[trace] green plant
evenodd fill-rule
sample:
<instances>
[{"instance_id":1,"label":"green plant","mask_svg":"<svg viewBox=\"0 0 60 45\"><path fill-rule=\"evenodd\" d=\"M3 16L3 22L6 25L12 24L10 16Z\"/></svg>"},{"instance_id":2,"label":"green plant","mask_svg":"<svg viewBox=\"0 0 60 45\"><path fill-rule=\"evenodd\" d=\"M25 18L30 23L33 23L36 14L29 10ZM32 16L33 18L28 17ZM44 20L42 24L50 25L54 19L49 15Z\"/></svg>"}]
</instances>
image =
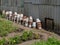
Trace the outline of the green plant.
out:
<instances>
[{"instance_id":1,"label":"green plant","mask_svg":"<svg viewBox=\"0 0 60 45\"><path fill-rule=\"evenodd\" d=\"M5 18L6 15L0 15L1 18Z\"/></svg>"},{"instance_id":2,"label":"green plant","mask_svg":"<svg viewBox=\"0 0 60 45\"><path fill-rule=\"evenodd\" d=\"M18 27L12 24L14 23L12 22L2 18L0 18L0 36L6 36L8 33L13 32L17 29L18 29Z\"/></svg>"},{"instance_id":3,"label":"green plant","mask_svg":"<svg viewBox=\"0 0 60 45\"><path fill-rule=\"evenodd\" d=\"M7 36L8 32L9 31L4 31L1 33L0 34L1 37L6 36Z\"/></svg>"},{"instance_id":4,"label":"green plant","mask_svg":"<svg viewBox=\"0 0 60 45\"><path fill-rule=\"evenodd\" d=\"M9 41L9 45L14 45L20 43L21 43L21 39L20 36L15 36L17 37L10 38Z\"/></svg>"},{"instance_id":5,"label":"green plant","mask_svg":"<svg viewBox=\"0 0 60 45\"><path fill-rule=\"evenodd\" d=\"M41 37L37 34L35 34L31 31L25 31L21 37L23 41L35 39L33 38L38 39Z\"/></svg>"},{"instance_id":6,"label":"green plant","mask_svg":"<svg viewBox=\"0 0 60 45\"><path fill-rule=\"evenodd\" d=\"M35 33L34 36L35 39L39 39L40 37L40 35Z\"/></svg>"},{"instance_id":7,"label":"green plant","mask_svg":"<svg viewBox=\"0 0 60 45\"><path fill-rule=\"evenodd\" d=\"M31 45L60 45L60 40L58 40L54 38L48 38L48 40L47 41L41 40L34 43Z\"/></svg>"},{"instance_id":8,"label":"green plant","mask_svg":"<svg viewBox=\"0 0 60 45\"><path fill-rule=\"evenodd\" d=\"M29 31L28 37L29 39L33 39L34 37L33 32L31 31Z\"/></svg>"},{"instance_id":9,"label":"green plant","mask_svg":"<svg viewBox=\"0 0 60 45\"><path fill-rule=\"evenodd\" d=\"M16 44L23 42L22 41L20 36L18 36L14 37L14 38L16 42Z\"/></svg>"},{"instance_id":10,"label":"green plant","mask_svg":"<svg viewBox=\"0 0 60 45\"><path fill-rule=\"evenodd\" d=\"M15 40L12 38L10 38L9 43L8 45L14 45L15 44Z\"/></svg>"},{"instance_id":11,"label":"green plant","mask_svg":"<svg viewBox=\"0 0 60 45\"><path fill-rule=\"evenodd\" d=\"M48 38L47 44L48 44L51 45L49 44L56 45L60 45L60 41L55 38Z\"/></svg>"},{"instance_id":12,"label":"green plant","mask_svg":"<svg viewBox=\"0 0 60 45\"><path fill-rule=\"evenodd\" d=\"M24 41L28 40L28 32L26 30L21 37L22 40Z\"/></svg>"},{"instance_id":13,"label":"green plant","mask_svg":"<svg viewBox=\"0 0 60 45\"><path fill-rule=\"evenodd\" d=\"M7 40L6 42L5 38L4 38L0 40L0 45L6 45L7 44Z\"/></svg>"}]
</instances>

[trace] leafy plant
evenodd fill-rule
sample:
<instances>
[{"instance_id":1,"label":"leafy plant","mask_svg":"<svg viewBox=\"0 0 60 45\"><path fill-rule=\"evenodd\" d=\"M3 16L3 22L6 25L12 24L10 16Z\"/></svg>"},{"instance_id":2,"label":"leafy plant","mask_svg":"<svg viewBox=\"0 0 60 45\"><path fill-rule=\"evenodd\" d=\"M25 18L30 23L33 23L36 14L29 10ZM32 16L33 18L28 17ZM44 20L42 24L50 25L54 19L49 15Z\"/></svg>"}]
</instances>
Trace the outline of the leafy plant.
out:
<instances>
[{"instance_id":1,"label":"leafy plant","mask_svg":"<svg viewBox=\"0 0 60 45\"><path fill-rule=\"evenodd\" d=\"M34 37L33 32L31 31L29 31L28 37L29 39L33 39Z\"/></svg>"},{"instance_id":2,"label":"leafy plant","mask_svg":"<svg viewBox=\"0 0 60 45\"><path fill-rule=\"evenodd\" d=\"M23 41L35 39L33 38L38 39L41 37L37 34L35 34L31 31L25 31L21 37Z\"/></svg>"},{"instance_id":3,"label":"leafy plant","mask_svg":"<svg viewBox=\"0 0 60 45\"><path fill-rule=\"evenodd\" d=\"M0 40L0 45L6 45L7 41L6 42L5 38L4 38Z\"/></svg>"},{"instance_id":4,"label":"leafy plant","mask_svg":"<svg viewBox=\"0 0 60 45\"><path fill-rule=\"evenodd\" d=\"M21 39L20 36L15 36L17 37L10 38L9 41L9 45L14 45L20 43L21 43Z\"/></svg>"},{"instance_id":5,"label":"leafy plant","mask_svg":"<svg viewBox=\"0 0 60 45\"><path fill-rule=\"evenodd\" d=\"M40 37L40 35L35 33L34 36L35 39L39 39Z\"/></svg>"},{"instance_id":6,"label":"leafy plant","mask_svg":"<svg viewBox=\"0 0 60 45\"><path fill-rule=\"evenodd\" d=\"M60 45L60 41L55 38L48 38L47 44L48 44L51 45L49 44L56 45Z\"/></svg>"},{"instance_id":7,"label":"leafy plant","mask_svg":"<svg viewBox=\"0 0 60 45\"><path fill-rule=\"evenodd\" d=\"M28 39L28 32L26 30L21 37L23 41L29 40Z\"/></svg>"},{"instance_id":8,"label":"leafy plant","mask_svg":"<svg viewBox=\"0 0 60 45\"><path fill-rule=\"evenodd\" d=\"M33 45L60 45L60 40L58 40L54 38L48 38L48 40L47 41L41 40L32 44Z\"/></svg>"}]
</instances>

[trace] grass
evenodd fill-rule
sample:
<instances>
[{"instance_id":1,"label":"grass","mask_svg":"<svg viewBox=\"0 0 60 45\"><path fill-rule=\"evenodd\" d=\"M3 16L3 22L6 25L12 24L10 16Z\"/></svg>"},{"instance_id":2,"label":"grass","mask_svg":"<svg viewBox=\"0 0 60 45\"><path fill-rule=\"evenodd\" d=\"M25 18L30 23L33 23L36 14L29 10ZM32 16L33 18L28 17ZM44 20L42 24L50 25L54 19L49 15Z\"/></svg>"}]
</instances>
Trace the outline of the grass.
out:
<instances>
[{"instance_id":1,"label":"grass","mask_svg":"<svg viewBox=\"0 0 60 45\"><path fill-rule=\"evenodd\" d=\"M15 31L18 27L13 25L13 22L7 20L0 17L0 36L4 36L11 32Z\"/></svg>"},{"instance_id":2,"label":"grass","mask_svg":"<svg viewBox=\"0 0 60 45\"><path fill-rule=\"evenodd\" d=\"M5 18L6 15L2 15L0 14L1 19L2 18Z\"/></svg>"},{"instance_id":3,"label":"grass","mask_svg":"<svg viewBox=\"0 0 60 45\"><path fill-rule=\"evenodd\" d=\"M31 45L60 45L60 40L58 40L54 38L48 38L48 40L46 41L42 40L34 43Z\"/></svg>"}]
</instances>

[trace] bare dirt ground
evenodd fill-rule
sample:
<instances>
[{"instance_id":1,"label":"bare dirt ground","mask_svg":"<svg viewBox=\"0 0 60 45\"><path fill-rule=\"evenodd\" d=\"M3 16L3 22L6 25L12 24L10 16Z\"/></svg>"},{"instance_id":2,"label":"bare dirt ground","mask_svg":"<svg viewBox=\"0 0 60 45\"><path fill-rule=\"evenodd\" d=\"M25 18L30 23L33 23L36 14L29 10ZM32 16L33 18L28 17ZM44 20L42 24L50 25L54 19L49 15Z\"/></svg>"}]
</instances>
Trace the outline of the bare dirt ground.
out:
<instances>
[{"instance_id":1,"label":"bare dirt ground","mask_svg":"<svg viewBox=\"0 0 60 45\"><path fill-rule=\"evenodd\" d=\"M27 41L23 43L17 45L31 45L37 41L40 41L40 39L36 39L38 40L33 40Z\"/></svg>"}]
</instances>

